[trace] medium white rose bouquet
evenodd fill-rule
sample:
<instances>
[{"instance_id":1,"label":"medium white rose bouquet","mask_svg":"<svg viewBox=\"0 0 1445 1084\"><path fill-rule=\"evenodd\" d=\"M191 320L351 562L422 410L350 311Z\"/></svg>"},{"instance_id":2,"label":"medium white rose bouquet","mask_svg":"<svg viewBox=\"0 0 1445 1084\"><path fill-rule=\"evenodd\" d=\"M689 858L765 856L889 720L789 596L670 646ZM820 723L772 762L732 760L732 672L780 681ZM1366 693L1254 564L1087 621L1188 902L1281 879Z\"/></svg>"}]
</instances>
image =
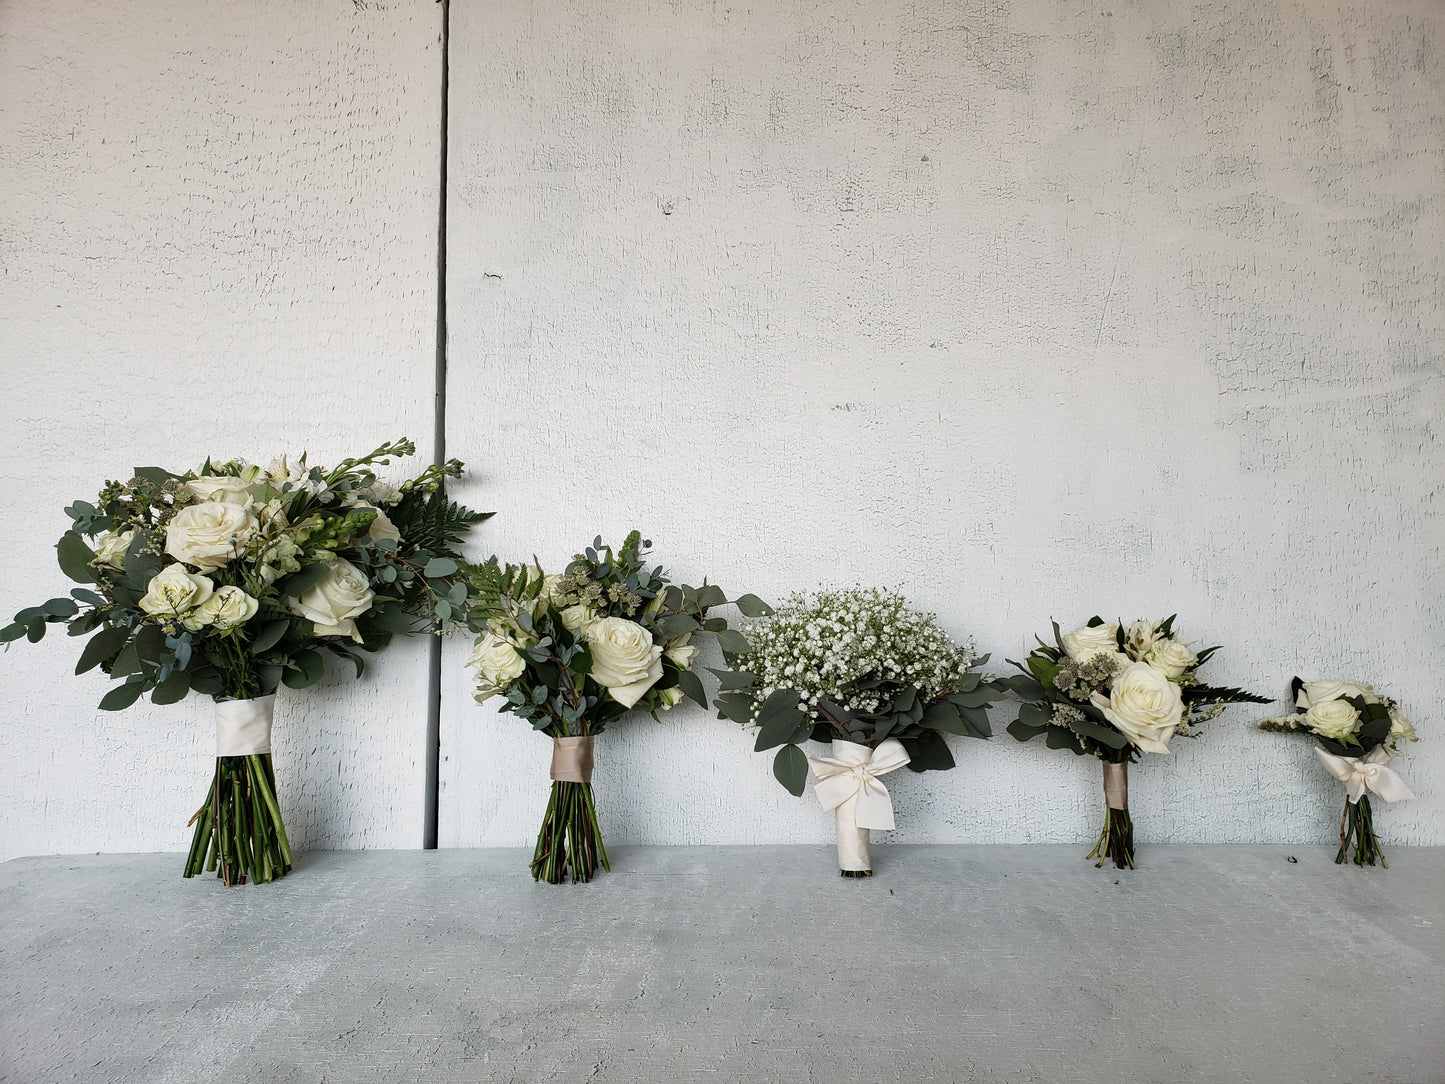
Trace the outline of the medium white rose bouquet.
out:
<instances>
[{"instance_id":1,"label":"medium white rose bouquet","mask_svg":"<svg viewBox=\"0 0 1445 1084\"><path fill-rule=\"evenodd\" d=\"M590 881L598 867L610 869L598 823L591 785L593 738L629 710L656 714L676 706L684 696L705 707L708 701L701 681L692 669L700 648L692 641L700 634L713 634L727 654L748 649L746 639L708 611L730 602L720 587L670 585L661 567L646 568L642 559L651 543L634 530L616 552L599 537L560 574L547 575L536 565L501 565L496 557L468 570L474 597L467 619L479 636L467 665L475 672L475 696L479 703L500 696L500 710L516 715L553 740L552 789L531 865L534 878L551 883ZM733 602L744 614L761 615L768 607L753 595L744 595Z\"/></svg>"},{"instance_id":2,"label":"medium white rose bouquet","mask_svg":"<svg viewBox=\"0 0 1445 1084\"><path fill-rule=\"evenodd\" d=\"M991 732L986 708L1006 690L977 670L989 656L976 654L972 640L957 646L931 615L913 609L899 592L875 588L848 588L792 596L772 614L747 623L748 653L728 659L734 669L718 672L724 692L714 700L720 716L757 728L755 751L775 749L773 775L791 794L802 795L810 768L822 807L836 813L840 873L854 878L871 875L867 832L894 827L891 799L879 776L906 765L913 772L951 769L955 763L944 734L988 738ZM810 740L830 746L827 755L809 757L800 746Z\"/></svg>"},{"instance_id":3,"label":"medium white rose bouquet","mask_svg":"<svg viewBox=\"0 0 1445 1084\"><path fill-rule=\"evenodd\" d=\"M469 527L489 517L447 501L440 488L444 479L462 473L459 460L431 467L395 488L378 479L372 468L416 451L404 439L328 469L281 457L265 468L235 459L179 474L157 467L136 468L128 481L109 481L94 504L78 501L66 510L74 525L56 545L60 567L78 586L71 594L19 612L0 634L0 642L42 639L48 623L65 623L71 635L90 635L75 672L99 668L121 683L100 700L103 710L123 710L148 692L154 704L176 703L194 690L217 701L217 764L207 801L197 812L185 877L213 869L226 885L271 881L291 869L292 857L277 801L270 752L272 709L278 686L301 690L322 679L325 652L346 659L362 674L362 651L377 652L398 633L451 629L465 613L469 591L455 551Z\"/></svg>"},{"instance_id":4,"label":"medium white rose bouquet","mask_svg":"<svg viewBox=\"0 0 1445 1084\"><path fill-rule=\"evenodd\" d=\"M1192 736L1191 727L1218 716L1230 702L1268 703L1268 699L1234 688L1201 684L1197 671L1219 648L1196 650L1174 633L1174 615L1160 622L1107 623L1095 615L1085 626L1064 634L1054 622L1054 646L1038 640L1039 645L1023 663L1010 662L1023 672L1004 681L1023 701L1016 719L1006 729L1022 743L1043 734L1048 748L1066 748L1078 755L1090 754L1103 761L1106 807L1104 826L1089 858L1112 859L1118 868L1134 868L1133 827L1127 804L1127 767L1142 751L1169 755L1169 742L1176 732Z\"/></svg>"},{"instance_id":5,"label":"medium white rose bouquet","mask_svg":"<svg viewBox=\"0 0 1445 1084\"><path fill-rule=\"evenodd\" d=\"M1416 797L1388 764L1396 755L1399 742L1418 740L1413 727L1394 700L1378 695L1370 684L1329 680L1306 682L1295 676L1290 687L1298 713L1262 721L1259 728L1269 731L1310 733L1319 741L1316 752L1323 767L1345 787L1346 801L1340 824L1340 846L1334 862L1344 864L1348 854L1355 865L1387 865L1374 828L1369 790L1389 803Z\"/></svg>"}]
</instances>

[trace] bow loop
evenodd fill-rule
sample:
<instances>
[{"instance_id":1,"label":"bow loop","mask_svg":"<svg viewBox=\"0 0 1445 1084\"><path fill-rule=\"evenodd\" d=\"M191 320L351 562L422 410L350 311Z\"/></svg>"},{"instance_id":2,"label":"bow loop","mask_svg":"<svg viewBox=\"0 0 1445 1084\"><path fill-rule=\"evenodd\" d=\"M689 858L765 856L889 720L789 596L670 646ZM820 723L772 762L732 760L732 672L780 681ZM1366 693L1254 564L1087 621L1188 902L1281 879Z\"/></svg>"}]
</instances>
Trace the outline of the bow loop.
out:
<instances>
[{"instance_id":1,"label":"bow loop","mask_svg":"<svg viewBox=\"0 0 1445 1084\"><path fill-rule=\"evenodd\" d=\"M1393 755L1383 744L1362 757L1338 757L1317 746L1315 751L1326 770L1344 785L1349 803L1357 803L1368 788L1387 802L1395 802L1416 797L1399 776L1386 765Z\"/></svg>"},{"instance_id":2,"label":"bow loop","mask_svg":"<svg viewBox=\"0 0 1445 1084\"><path fill-rule=\"evenodd\" d=\"M853 802L854 822L858 828L891 829L895 826L891 799L885 786L878 777L906 765L911 758L898 740L885 739L875 750L860 744L837 739L832 742L832 756L807 758L815 778L815 789L824 810L836 810Z\"/></svg>"}]
</instances>

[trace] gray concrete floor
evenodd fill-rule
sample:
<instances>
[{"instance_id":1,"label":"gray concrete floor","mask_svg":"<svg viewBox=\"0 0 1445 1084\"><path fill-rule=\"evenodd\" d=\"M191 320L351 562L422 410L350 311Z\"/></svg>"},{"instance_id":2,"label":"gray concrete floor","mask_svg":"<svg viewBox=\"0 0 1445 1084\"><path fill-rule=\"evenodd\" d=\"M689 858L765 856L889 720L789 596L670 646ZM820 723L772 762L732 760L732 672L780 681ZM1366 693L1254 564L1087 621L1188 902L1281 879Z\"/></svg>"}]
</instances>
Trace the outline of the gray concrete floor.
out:
<instances>
[{"instance_id":1,"label":"gray concrete floor","mask_svg":"<svg viewBox=\"0 0 1445 1084\"><path fill-rule=\"evenodd\" d=\"M281 883L224 890L214 879L182 881L179 854L19 859L0 865L0 1081L137 1082L595 1081L978 1081L1445 1082L1445 848L1393 849L1390 871L1336 867L1326 847L1142 847L1140 871L1095 870L1078 847L876 846L873 880L839 879L828 847L616 849L612 873L587 886L533 884L523 851L308 853Z\"/></svg>"}]
</instances>

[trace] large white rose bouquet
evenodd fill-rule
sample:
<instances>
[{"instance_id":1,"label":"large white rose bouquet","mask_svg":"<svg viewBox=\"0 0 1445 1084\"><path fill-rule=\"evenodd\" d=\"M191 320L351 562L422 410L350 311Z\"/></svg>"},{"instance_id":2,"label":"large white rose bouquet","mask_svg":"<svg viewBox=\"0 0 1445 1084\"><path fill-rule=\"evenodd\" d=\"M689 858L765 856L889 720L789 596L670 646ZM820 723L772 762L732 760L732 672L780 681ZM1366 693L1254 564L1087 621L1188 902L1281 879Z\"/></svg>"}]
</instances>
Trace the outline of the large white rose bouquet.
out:
<instances>
[{"instance_id":1,"label":"large white rose bouquet","mask_svg":"<svg viewBox=\"0 0 1445 1084\"><path fill-rule=\"evenodd\" d=\"M931 615L916 610L896 591L862 587L793 595L770 615L747 623L748 653L729 659L735 669L718 672L723 691L714 701L720 716L757 728L755 751L775 749L773 774L790 793L801 796L811 767L820 802L837 816L840 872L845 876L869 876L868 830L893 828L891 801L879 776L905 765L914 772L951 769L955 763L944 734L988 738L991 732L986 708L1006 690L977 670L989 656L976 654L972 640L957 646ZM828 754L809 758L800 747L809 740L829 745Z\"/></svg>"},{"instance_id":2,"label":"large white rose bouquet","mask_svg":"<svg viewBox=\"0 0 1445 1084\"><path fill-rule=\"evenodd\" d=\"M1127 766L1142 752L1169 754L1169 742L1176 733L1191 735L1191 727L1218 716L1230 702L1268 703L1268 699L1234 688L1201 684L1197 671L1219 648L1195 650L1174 632L1175 615L1159 622L1107 623L1096 615L1084 626L1064 634L1054 622L1054 644L1040 643L1023 663L1011 662L1023 673L1004 680L1023 701L1017 717L1006 729L1022 743L1044 734L1047 746L1095 756L1103 762L1106 805L1104 826L1089 858L1112 859L1118 868L1134 868L1133 827L1127 804Z\"/></svg>"},{"instance_id":3,"label":"large white rose bouquet","mask_svg":"<svg viewBox=\"0 0 1445 1084\"><path fill-rule=\"evenodd\" d=\"M1318 740L1316 752L1324 768L1345 787L1346 801L1340 824L1340 847L1335 859L1337 865L1346 862L1348 852L1355 865L1387 865L1374 828L1369 791L1391 803L1415 796L1387 763L1395 757L1399 742L1419 740L1413 728L1395 701L1377 694L1371 684L1330 680L1307 682L1295 676L1290 687L1298 713L1262 721L1259 726L1266 731L1310 733Z\"/></svg>"},{"instance_id":4,"label":"large white rose bouquet","mask_svg":"<svg viewBox=\"0 0 1445 1084\"><path fill-rule=\"evenodd\" d=\"M552 789L531 865L534 878L551 883L590 881L598 867L609 869L591 789L592 739L625 713L668 711L686 696L705 708L707 700L701 680L692 670L699 651L694 637L713 633L726 653L746 651L746 639L708 611L730 602L720 587L670 585L661 567L647 569L642 560L650 543L634 530L616 552L598 538L558 574L547 575L536 565L501 565L496 557L469 570L474 597L467 619L479 635L467 664L475 673L475 698L480 702L500 696L500 710L516 715L553 740ZM753 595L744 595L733 603L745 614L764 614L768 607Z\"/></svg>"},{"instance_id":5,"label":"large white rose bouquet","mask_svg":"<svg viewBox=\"0 0 1445 1084\"><path fill-rule=\"evenodd\" d=\"M291 869L292 857L277 802L270 752L271 700L279 685L301 690L322 679L326 652L348 660L359 677L365 665L358 651L377 652L399 633L449 630L465 612L469 591L455 551L468 528L488 517L448 501L440 490L443 479L460 475L463 464L452 459L394 487L378 479L373 469L416 450L404 439L329 469L309 465L305 456L273 459L267 468L234 459L178 474L159 467L136 468L128 481L108 481L95 504L79 500L66 510L74 524L56 545L60 568L80 585L71 594L22 611L0 633L0 642L42 639L48 623L66 623L71 635L91 635L75 669L80 674L97 667L120 682L99 703L106 711L127 708L148 692L153 704L175 703L194 691L217 701L218 755L210 793L198 812L184 876L214 870L226 885L270 881Z\"/></svg>"}]
</instances>

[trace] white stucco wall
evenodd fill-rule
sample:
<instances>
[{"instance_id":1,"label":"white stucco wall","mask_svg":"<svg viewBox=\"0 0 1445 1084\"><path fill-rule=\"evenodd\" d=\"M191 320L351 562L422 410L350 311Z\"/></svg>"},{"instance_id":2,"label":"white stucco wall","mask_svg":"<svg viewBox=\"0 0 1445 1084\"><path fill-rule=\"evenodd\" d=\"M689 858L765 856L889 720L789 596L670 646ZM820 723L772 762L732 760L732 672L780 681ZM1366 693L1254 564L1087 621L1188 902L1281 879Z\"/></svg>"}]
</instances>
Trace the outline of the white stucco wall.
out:
<instances>
[{"instance_id":1,"label":"white stucco wall","mask_svg":"<svg viewBox=\"0 0 1445 1084\"><path fill-rule=\"evenodd\" d=\"M0 609L5 616L72 587L54 566L53 543L69 524L62 508L138 464L196 466L209 454L261 459L291 448L326 464L402 435L418 440L422 465L431 457L440 101L440 9L430 0L385 3L155 0L141 4L50 0L0 6L0 321L5 382L0 421L7 438L7 484L0 491ZM80 645L59 630L36 646L21 642L0 657L0 858L35 853L185 849L187 819L204 798L215 750L208 698L106 714L95 709L108 684L102 675L71 676ZM280 795L292 841L303 847L412 847L422 845L426 644L400 645L377 659L367 677L281 695L275 732Z\"/></svg>"},{"instance_id":2,"label":"white stucco wall","mask_svg":"<svg viewBox=\"0 0 1445 1084\"><path fill-rule=\"evenodd\" d=\"M598 531L615 540L638 525L678 577L776 596L823 582L894 584L1001 660L1021 656L1050 619L1179 615L1185 636L1224 646L1206 676L1282 697L1291 675L1364 677L1401 696L1425 737L1400 765L1420 799L1378 812L1382 836L1393 842L1445 842L1445 744L1441 740L1440 411L1445 12L1434 0L1081 4L1064 2L723 4L630 2L456 4L452 28L449 443L486 467L474 491L500 510L489 539L505 554L557 566ZM788 798L739 728L691 708L618 726L598 750L597 786L608 840L657 843L825 841L832 829L813 801ZM1133 773L1132 805L1142 841L1328 841L1338 816L1339 788L1319 771L1307 741L1255 732L1262 710L1245 705ZM1004 737L963 747L956 773L891 776L901 841L1068 841L1098 831L1098 765ZM466 703L461 644L451 645L443 708L442 843L529 844L545 801L547 745L514 719Z\"/></svg>"},{"instance_id":3,"label":"white stucco wall","mask_svg":"<svg viewBox=\"0 0 1445 1084\"><path fill-rule=\"evenodd\" d=\"M476 471L457 496L497 511L475 548L558 565L591 536L644 528L677 578L776 596L823 582L893 583L1000 660L1020 656L1051 618L1179 614L1186 635L1225 646L1207 676L1281 695L1291 674L1368 677L1402 697L1425 738L1400 766L1420 799L1378 812L1387 842L1445 843L1445 747L1440 738L1441 281L1445 15L1437 3L1070 3L528 4L510 0L452 8L448 448ZM136 9L63 0L0 6L0 320L11 484L0 491L0 615L68 589L50 557L68 503L133 464L307 447L322 462L407 434L431 453L441 10L430 0L204 3L156 0ZM79 645L54 635L0 654L0 855L183 847L210 768L209 702L98 713L103 677L70 675ZM364 679L283 697L276 755L288 827L301 847L419 846L424 812L425 646L389 650ZM619 725L599 751L598 790L609 842L825 841L832 830L812 799L790 799L737 727L692 708ZM1339 798L1302 741L1252 731L1257 709L1235 707L1197 743L1135 769L1131 798L1142 840L1320 841L1332 833ZM956 773L890 776L903 841L1068 841L1097 830L1097 765L1003 737L960 747ZM441 836L444 845L530 844L546 793L546 742L468 698L457 642L444 670Z\"/></svg>"}]
</instances>

